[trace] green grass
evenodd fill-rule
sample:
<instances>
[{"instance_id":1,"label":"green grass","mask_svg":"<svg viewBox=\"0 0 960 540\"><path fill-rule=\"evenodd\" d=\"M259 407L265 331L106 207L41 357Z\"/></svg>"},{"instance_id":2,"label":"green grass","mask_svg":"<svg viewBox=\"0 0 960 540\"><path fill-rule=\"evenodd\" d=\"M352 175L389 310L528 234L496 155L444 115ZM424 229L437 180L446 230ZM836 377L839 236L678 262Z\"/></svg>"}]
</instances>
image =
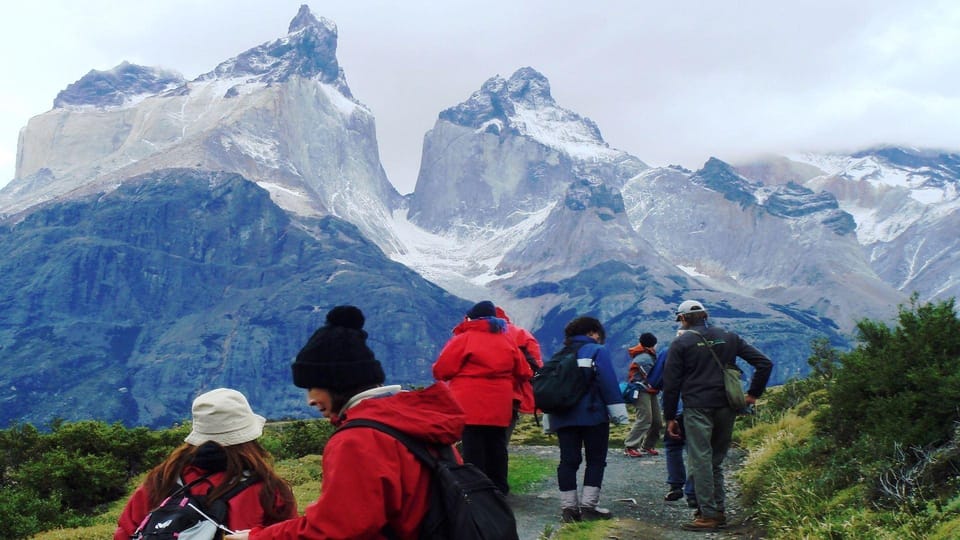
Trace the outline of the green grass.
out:
<instances>
[{"instance_id":1,"label":"green grass","mask_svg":"<svg viewBox=\"0 0 960 540\"><path fill-rule=\"evenodd\" d=\"M767 530L768 538L811 539L851 539L868 538L882 540L906 539L911 540L960 538L960 492L947 504L930 503L911 508L884 508L870 502L871 478L849 478L849 465L837 462L834 457L838 451L816 432L813 419L819 414L829 414L829 410L822 405L822 392L813 392L787 407L769 407L762 417L738 427L735 437L750 454L737 474L745 506L749 505ZM769 397L775 403L782 389L775 388Z\"/></svg>"},{"instance_id":2,"label":"green grass","mask_svg":"<svg viewBox=\"0 0 960 540\"><path fill-rule=\"evenodd\" d=\"M513 454L509 458L508 482L512 493L521 494L531 492L544 481L555 476L557 465L555 460L542 458L534 456L518 455Z\"/></svg>"}]
</instances>

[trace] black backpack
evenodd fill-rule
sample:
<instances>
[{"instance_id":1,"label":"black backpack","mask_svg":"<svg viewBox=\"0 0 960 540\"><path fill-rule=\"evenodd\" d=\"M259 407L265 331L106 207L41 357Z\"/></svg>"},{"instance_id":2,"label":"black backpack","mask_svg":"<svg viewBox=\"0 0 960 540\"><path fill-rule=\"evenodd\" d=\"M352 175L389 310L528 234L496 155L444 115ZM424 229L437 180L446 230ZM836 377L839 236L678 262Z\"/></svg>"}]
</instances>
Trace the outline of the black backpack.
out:
<instances>
[{"instance_id":1,"label":"black backpack","mask_svg":"<svg viewBox=\"0 0 960 540\"><path fill-rule=\"evenodd\" d=\"M205 540L222 539L224 531L229 534L234 533L223 524L226 519L229 499L254 483L250 477L244 476L238 484L220 497L208 503L203 496L195 495L190 492L190 488L209 477L211 473L178 488L147 515L130 538L134 540Z\"/></svg>"},{"instance_id":2,"label":"black backpack","mask_svg":"<svg viewBox=\"0 0 960 540\"><path fill-rule=\"evenodd\" d=\"M577 362L581 345L575 346L566 346L552 356L538 371L531 381L536 408L548 413L562 413L573 407L588 391L590 382L581 371Z\"/></svg>"},{"instance_id":3,"label":"black backpack","mask_svg":"<svg viewBox=\"0 0 960 540\"><path fill-rule=\"evenodd\" d=\"M422 522L419 538L423 540L518 540L515 517L503 494L479 468L470 463L458 464L450 446L430 445L439 455L434 455L428 448L428 444L385 424L369 419L350 420L337 430L334 435L348 428L367 427L386 433L400 441L413 454L430 469L433 478L428 510ZM383 532L389 539L397 536L388 527Z\"/></svg>"}]
</instances>

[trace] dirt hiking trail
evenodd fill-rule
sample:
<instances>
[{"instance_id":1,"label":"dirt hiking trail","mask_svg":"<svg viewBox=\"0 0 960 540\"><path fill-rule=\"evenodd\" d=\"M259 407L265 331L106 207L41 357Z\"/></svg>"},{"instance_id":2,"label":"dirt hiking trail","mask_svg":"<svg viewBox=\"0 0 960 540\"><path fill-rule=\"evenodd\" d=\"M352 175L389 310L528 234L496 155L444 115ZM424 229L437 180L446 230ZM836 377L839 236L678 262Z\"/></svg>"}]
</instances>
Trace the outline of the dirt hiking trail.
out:
<instances>
[{"instance_id":1,"label":"dirt hiking trail","mask_svg":"<svg viewBox=\"0 0 960 540\"><path fill-rule=\"evenodd\" d=\"M761 539L765 537L756 532L753 520L743 514L740 504L738 487L732 481L732 472L741 455L733 448L725 463L727 528L714 532L697 532L681 530L681 525L692 520L694 510L689 508L684 500L666 502L663 498L667 491L665 455L661 449L661 455L632 458L623 455L621 448L610 446L601 494L601 506L609 509L614 513L613 529L608 537L623 540ZM516 515L520 540L544 540L546 531L555 531L561 525L559 497L555 476L551 476L527 493L507 495ZM559 448L555 446L510 446L510 453L532 455L559 462ZM582 465L578 481L582 481Z\"/></svg>"}]
</instances>

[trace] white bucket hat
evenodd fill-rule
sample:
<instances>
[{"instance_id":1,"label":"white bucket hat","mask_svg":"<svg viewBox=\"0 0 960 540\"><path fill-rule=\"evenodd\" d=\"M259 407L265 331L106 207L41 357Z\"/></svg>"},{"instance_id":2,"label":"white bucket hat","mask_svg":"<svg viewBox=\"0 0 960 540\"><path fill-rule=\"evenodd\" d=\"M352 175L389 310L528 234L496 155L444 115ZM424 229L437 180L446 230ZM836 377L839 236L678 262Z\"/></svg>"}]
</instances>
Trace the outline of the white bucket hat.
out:
<instances>
[{"instance_id":1,"label":"white bucket hat","mask_svg":"<svg viewBox=\"0 0 960 540\"><path fill-rule=\"evenodd\" d=\"M200 395L192 403L192 432L183 440L187 443L197 446L210 441L226 447L258 439L262 433L265 418L253 412L245 396L236 390L225 388L219 388Z\"/></svg>"}]
</instances>

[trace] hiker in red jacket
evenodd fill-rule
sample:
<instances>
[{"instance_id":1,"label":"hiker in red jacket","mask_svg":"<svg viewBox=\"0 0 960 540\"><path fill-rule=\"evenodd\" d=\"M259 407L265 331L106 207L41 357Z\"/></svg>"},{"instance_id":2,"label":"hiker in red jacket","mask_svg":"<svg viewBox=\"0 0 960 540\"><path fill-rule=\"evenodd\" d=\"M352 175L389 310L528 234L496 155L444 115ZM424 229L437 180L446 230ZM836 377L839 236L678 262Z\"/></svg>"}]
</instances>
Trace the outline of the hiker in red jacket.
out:
<instances>
[{"instance_id":1,"label":"hiker in red jacket","mask_svg":"<svg viewBox=\"0 0 960 540\"><path fill-rule=\"evenodd\" d=\"M463 432L462 445L464 461L474 464L483 471L505 495L510 491L507 479L508 463L508 446L507 431L513 416L514 384L516 380L528 380L532 375L532 371L516 344L506 334L506 322L496 316L494 303L482 301L473 306L467 313L464 321L454 328L452 337L443 348L433 366L433 376L440 381L449 381L450 388L466 414L466 426Z\"/></svg>"},{"instance_id":2,"label":"hiker in red jacket","mask_svg":"<svg viewBox=\"0 0 960 540\"><path fill-rule=\"evenodd\" d=\"M300 540L341 539L369 540L387 538L410 540L418 538L421 522L426 513L431 490L432 472L391 435L371 428L347 429L331 438L323 450L323 482L319 499L307 507L303 516L268 527L226 536L226 540L296 539ZM432 444L452 445L460 438L464 423L464 413L445 384L435 384L421 391L401 391L400 386L383 386L385 376L381 365L366 344L367 333L363 330L364 316L357 307L337 306L328 313L325 325L317 330L299 353L292 367L294 384L307 390L308 405L316 408L336 426L345 426L358 419L376 420Z\"/></svg>"},{"instance_id":3,"label":"hiker in red jacket","mask_svg":"<svg viewBox=\"0 0 960 540\"><path fill-rule=\"evenodd\" d=\"M496 310L496 316L506 321L506 334L518 347L526 359L533 372L539 369L543 364L539 342L528 330L514 324L502 308L497 305ZM507 438L509 442L520 414L536 414L532 386L529 378L515 378L514 383L514 412L508 429Z\"/></svg>"},{"instance_id":4,"label":"hiker in red jacket","mask_svg":"<svg viewBox=\"0 0 960 540\"><path fill-rule=\"evenodd\" d=\"M271 455L258 443L266 419L253 412L244 395L233 389L219 388L200 395L192 403L192 429L184 444L173 451L165 461L150 471L142 484L136 489L121 513L113 538L117 540L129 540L150 512L181 486L178 480L186 484L199 481L189 488L192 494L217 498L233 489L246 472L252 473L253 480L248 487L229 498L225 525L232 529L247 529L255 526L279 522L297 516L296 502L289 485L273 471Z\"/></svg>"}]
</instances>

